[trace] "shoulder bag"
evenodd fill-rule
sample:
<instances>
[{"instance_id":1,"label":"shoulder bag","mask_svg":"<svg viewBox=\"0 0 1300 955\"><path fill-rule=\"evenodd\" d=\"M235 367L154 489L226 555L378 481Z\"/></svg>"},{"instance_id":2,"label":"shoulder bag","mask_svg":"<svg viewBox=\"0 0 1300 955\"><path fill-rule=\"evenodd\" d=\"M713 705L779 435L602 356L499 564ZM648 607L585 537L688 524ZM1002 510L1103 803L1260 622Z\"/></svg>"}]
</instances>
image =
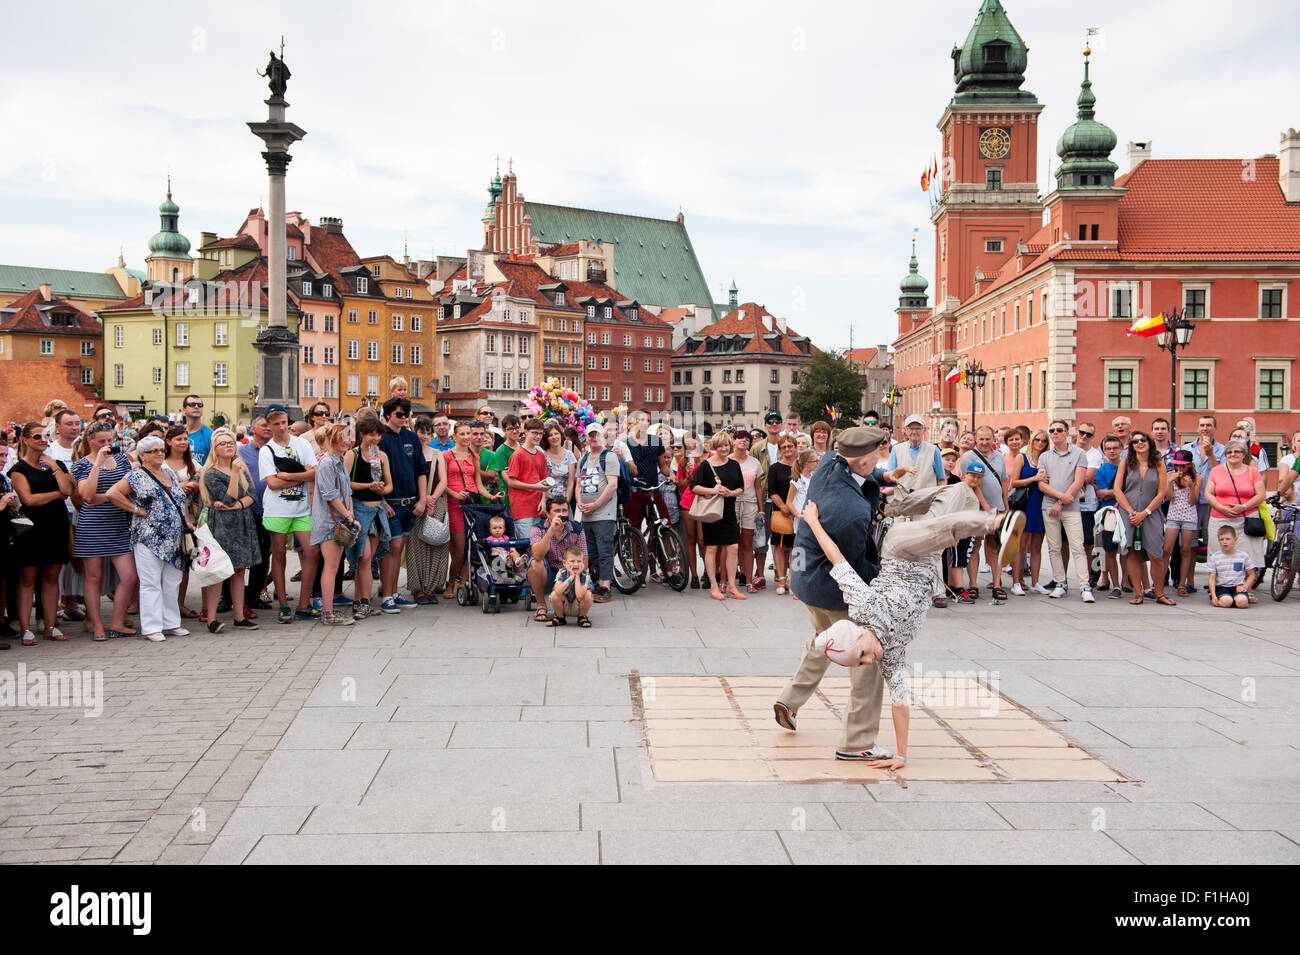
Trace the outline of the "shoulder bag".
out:
<instances>
[{"instance_id":1,"label":"shoulder bag","mask_svg":"<svg viewBox=\"0 0 1300 955\"><path fill-rule=\"evenodd\" d=\"M189 570L198 551L198 543L193 530L189 525L186 514L176 503L175 499L170 492L147 467L140 468L155 482L168 502L175 508L182 521L182 529L178 552L184 569Z\"/></svg>"},{"instance_id":2,"label":"shoulder bag","mask_svg":"<svg viewBox=\"0 0 1300 955\"><path fill-rule=\"evenodd\" d=\"M1263 518L1257 512L1252 516L1244 516L1244 534L1251 537L1267 537L1267 527ZM1234 489L1234 493L1237 497L1239 504L1243 503L1234 477L1229 470L1228 475Z\"/></svg>"},{"instance_id":3,"label":"shoulder bag","mask_svg":"<svg viewBox=\"0 0 1300 955\"><path fill-rule=\"evenodd\" d=\"M724 513L725 503L724 498L720 495L701 495L696 493L689 510L690 516L699 523L713 523L722 519ZM722 486L715 469L710 463L710 468L715 480L715 486L721 490Z\"/></svg>"}]
</instances>

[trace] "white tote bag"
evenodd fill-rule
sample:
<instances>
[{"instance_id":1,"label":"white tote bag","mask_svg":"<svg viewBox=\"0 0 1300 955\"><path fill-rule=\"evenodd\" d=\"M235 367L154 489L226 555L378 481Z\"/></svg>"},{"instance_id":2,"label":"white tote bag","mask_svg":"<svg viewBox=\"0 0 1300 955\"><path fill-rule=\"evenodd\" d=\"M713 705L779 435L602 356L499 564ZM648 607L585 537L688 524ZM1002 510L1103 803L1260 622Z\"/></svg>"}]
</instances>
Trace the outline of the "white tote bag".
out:
<instances>
[{"instance_id":1,"label":"white tote bag","mask_svg":"<svg viewBox=\"0 0 1300 955\"><path fill-rule=\"evenodd\" d=\"M220 583L233 576L233 565L227 554L216 541L209 527L205 524L200 526L195 533L198 546L193 558L190 569L190 585L202 587Z\"/></svg>"}]
</instances>

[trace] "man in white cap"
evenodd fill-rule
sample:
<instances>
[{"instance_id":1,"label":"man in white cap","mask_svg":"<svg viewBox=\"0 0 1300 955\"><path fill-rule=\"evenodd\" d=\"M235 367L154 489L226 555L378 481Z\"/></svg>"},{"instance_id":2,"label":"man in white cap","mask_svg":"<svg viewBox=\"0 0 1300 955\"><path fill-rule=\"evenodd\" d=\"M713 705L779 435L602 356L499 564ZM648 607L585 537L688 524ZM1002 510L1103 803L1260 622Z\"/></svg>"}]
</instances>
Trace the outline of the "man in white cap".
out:
<instances>
[{"instance_id":1,"label":"man in white cap","mask_svg":"<svg viewBox=\"0 0 1300 955\"><path fill-rule=\"evenodd\" d=\"M578 464L578 479L577 498L582 530L586 539L590 568L597 583L593 596L595 603L606 603L612 599L611 590L617 510L616 496L621 469L617 452L605 447L604 426L593 421L586 427L587 449Z\"/></svg>"},{"instance_id":2,"label":"man in white cap","mask_svg":"<svg viewBox=\"0 0 1300 955\"><path fill-rule=\"evenodd\" d=\"M901 467L906 470L898 483L909 491L922 490L947 483L940 450L924 438L926 421L922 414L912 414L905 420L903 430L906 440L893 446L886 467L891 470ZM932 603L937 607L947 607L946 591L942 582L936 579Z\"/></svg>"}]
</instances>

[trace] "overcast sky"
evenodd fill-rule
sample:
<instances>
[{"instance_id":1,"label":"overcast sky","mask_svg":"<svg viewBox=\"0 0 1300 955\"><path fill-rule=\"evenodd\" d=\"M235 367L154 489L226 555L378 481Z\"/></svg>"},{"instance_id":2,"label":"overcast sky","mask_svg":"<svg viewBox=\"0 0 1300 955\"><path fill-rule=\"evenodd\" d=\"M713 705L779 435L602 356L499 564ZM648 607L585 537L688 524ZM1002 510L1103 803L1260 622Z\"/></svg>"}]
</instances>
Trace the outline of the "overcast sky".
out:
<instances>
[{"instance_id":1,"label":"overcast sky","mask_svg":"<svg viewBox=\"0 0 1300 955\"><path fill-rule=\"evenodd\" d=\"M359 254L401 254L406 232L412 255L459 254L482 243L481 216L496 154L512 158L527 199L667 218L681 211L716 300L730 283L824 347L871 344L893 340L898 290L915 227L922 273L933 283L933 232L919 174L940 146L936 124L953 91L950 49L969 32L980 0L701 3L373 2L366 4L135 3L130 6L49 2L6 15L6 55L0 66L0 263L101 270L115 263L120 245L129 264L141 269L170 170L183 231L197 247L200 230L229 235L265 196L266 170L246 122L265 118L266 81L256 75L284 33L291 119L308 131L289 170L288 205L312 219L339 215ZM1074 117L1086 27L1105 30L1092 61L1098 116L1119 134L1113 159L1125 170L1124 143L1152 139L1155 157L1247 157L1277 152L1280 131L1300 124L1294 4L1267 0L1231 7L1199 0L1008 1L1008 14L1030 48L1026 85L1042 101L1039 183L1045 194L1057 138Z\"/></svg>"}]
</instances>

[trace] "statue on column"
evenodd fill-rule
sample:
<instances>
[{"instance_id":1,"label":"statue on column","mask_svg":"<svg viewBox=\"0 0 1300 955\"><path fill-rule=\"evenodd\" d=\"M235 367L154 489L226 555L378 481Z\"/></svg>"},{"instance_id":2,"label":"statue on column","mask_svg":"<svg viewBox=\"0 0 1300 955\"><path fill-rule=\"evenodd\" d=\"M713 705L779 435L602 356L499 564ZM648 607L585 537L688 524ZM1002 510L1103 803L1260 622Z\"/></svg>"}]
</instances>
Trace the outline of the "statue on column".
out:
<instances>
[{"instance_id":1,"label":"statue on column","mask_svg":"<svg viewBox=\"0 0 1300 955\"><path fill-rule=\"evenodd\" d=\"M270 54L270 58L265 72L259 72L258 76L264 76L268 78L268 84L273 96L284 97L291 73L281 57L278 57L273 50Z\"/></svg>"}]
</instances>

